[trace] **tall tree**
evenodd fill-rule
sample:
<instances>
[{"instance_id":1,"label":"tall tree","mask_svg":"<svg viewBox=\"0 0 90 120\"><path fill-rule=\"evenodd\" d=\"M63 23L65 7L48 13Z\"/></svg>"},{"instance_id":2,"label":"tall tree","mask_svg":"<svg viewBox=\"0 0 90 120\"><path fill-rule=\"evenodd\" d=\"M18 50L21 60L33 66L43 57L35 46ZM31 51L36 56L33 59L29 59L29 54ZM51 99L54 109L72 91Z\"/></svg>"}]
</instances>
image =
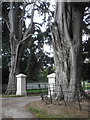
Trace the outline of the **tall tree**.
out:
<instances>
[{"instance_id":1,"label":"tall tree","mask_svg":"<svg viewBox=\"0 0 90 120\"><path fill-rule=\"evenodd\" d=\"M18 2L14 3L15 2L12 2L8 3L4 3L2 4L6 4L6 9L7 15L3 13L3 19L6 23L8 27L10 33L9 37L10 43L11 54L10 69L9 80L6 93L9 94L14 94L16 90L16 74L19 74L20 70L21 55L22 55L23 48L27 42L30 38L31 36L34 32L33 16L34 14L34 7L32 8L31 15L31 22L29 26L28 25L28 29L25 30L24 25L25 21L24 18L25 14L25 10L26 4L23 4ZM4 7L5 7L5 5L1 5ZM32 39L29 41L32 42ZM24 35L23 33L24 31ZM22 7L24 8L21 8Z\"/></svg>"},{"instance_id":2,"label":"tall tree","mask_svg":"<svg viewBox=\"0 0 90 120\"><path fill-rule=\"evenodd\" d=\"M82 57L82 24L84 13L85 7L89 5L88 3L83 3L61 2L57 2L56 4L56 8L54 22L51 28L52 32L53 44L54 54L54 58L56 70L56 91L60 91L60 87L59 85L61 84L63 88L64 96L65 100L69 100L69 98L74 99L75 97L76 90L77 90L81 93L83 90L81 86L81 75ZM56 92L56 97L57 99L60 95L60 93L58 92Z\"/></svg>"},{"instance_id":3,"label":"tall tree","mask_svg":"<svg viewBox=\"0 0 90 120\"><path fill-rule=\"evenodd\" d=\"M51 5L47 2L48 3L42 2L27 2L23 1L25 2L17 2L3 3L2 7L5 8L2 12L3 13L2 17L3 19L6 23L10 33L9 36L10 45L11 53L10 70L8 86L7 89L6 94L14 94L16 91L16 74L18 74L20 73L20 69L22 58L22 54L27 45L27 44L32 45L32 44L35 39L33 39L35 31L35 24L41 25L40 26L45 23L46 13L50 14L50 11L48 11L48 7ZM38 12L38 13L44 17L43 22L42 24L38 24L39 23L35 22L35 17L34 15L37 10ZM28 28L26 28L25 23L26 18L29 18L30 22L28 26ZM50 16L48 21L50 21Z\"/></svg>"}]
</instances>

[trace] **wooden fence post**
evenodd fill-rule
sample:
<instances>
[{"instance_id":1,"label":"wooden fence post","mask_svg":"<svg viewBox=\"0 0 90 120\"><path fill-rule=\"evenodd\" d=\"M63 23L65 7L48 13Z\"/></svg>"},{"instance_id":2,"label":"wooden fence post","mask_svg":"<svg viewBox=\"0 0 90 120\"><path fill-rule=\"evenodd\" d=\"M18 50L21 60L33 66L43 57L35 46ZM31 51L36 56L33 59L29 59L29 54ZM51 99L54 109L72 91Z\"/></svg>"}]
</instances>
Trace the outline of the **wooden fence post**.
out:
<instances>
[{"instance_id":1,"label":"wooden fence post","mask_svg":"<svg viewBox=\"0 0 90 120\"><path fill-rule=\"evenodd\" d=\"M78 101L78 104L81 111L81 107L79 98L79 94L77 90L77 85L75 85L76 87L76 93Z\"/></svg>"},{"instance_id":2,"label":"wooden fence post","mask_svg":"<svg viewBox=\"0 0 90 120\"><path fill-rule=\"evenodd\" d=\"M61 85L60 83L61 93L63 97L65 96L64 95L63 90ZM64 97L64 102L64 103L66 107L66 102Z\"/></svg>"}]
</instances>

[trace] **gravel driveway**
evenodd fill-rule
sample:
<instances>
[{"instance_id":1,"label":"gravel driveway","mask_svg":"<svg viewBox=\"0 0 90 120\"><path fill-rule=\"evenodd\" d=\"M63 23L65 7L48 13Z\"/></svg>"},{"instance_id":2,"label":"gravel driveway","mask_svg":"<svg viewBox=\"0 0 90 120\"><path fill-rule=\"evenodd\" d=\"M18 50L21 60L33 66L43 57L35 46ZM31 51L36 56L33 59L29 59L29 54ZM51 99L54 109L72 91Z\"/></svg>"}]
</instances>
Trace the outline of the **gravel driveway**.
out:
<instances>
[{"instance_id":1,"label":"gravel driveway","mask_svg":"<svg viewBox=\"0 0 90 120\"><path fill-rule=\"evenodd\" d=\"M40 96L35 96L31 97L25 96L27 97L12 97L8 98L10 97L6 98L2 98L2 117L5 118L35 118L31 113L26 110L25 106L29 103L35 101L39 101L41 99Z\"/></svg>"}]
</instances>

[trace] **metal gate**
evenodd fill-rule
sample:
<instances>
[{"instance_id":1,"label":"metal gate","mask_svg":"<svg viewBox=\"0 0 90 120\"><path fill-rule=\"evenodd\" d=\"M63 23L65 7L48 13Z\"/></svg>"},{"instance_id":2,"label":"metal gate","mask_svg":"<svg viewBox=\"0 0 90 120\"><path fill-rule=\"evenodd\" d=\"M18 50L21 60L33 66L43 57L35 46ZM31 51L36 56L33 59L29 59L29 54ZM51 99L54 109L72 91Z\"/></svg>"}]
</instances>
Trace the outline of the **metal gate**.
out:
<instances>
[{"instance_id":1,"label":"metal gate","mask_svg":"<svg viewBox=\"0 0 90 120\"><path fill-rule=\"evenodd\" d=\"M48 83L44 82L45 83L41 82L43 83L27 83L26 87L27 95L31 95L31 94L35 95L48 94Z\"/></svg>"}]
</instances>

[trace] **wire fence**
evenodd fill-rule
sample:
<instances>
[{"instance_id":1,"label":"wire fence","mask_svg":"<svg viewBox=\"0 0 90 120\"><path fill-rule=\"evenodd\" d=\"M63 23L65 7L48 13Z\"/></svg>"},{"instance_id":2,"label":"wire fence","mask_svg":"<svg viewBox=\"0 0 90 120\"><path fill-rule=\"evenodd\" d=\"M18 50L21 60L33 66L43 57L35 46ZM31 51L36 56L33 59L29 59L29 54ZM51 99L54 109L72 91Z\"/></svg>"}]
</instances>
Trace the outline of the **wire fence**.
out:
<instances>
[{"instance_id":1,"label":"wire fence","mask_svg":"<svg viewBox=\"0 0 90 120\"><path fill-rule=\"evenodd\" d=\"M84 95L85 96L86 93L90 98L90 90L88 90L84 92L79 90L78 88L82 87L78 85L74 86L76 85L72 85L68 87L64 84L63 85L59 84L58 85L52 84L48 84L48 94L47 96L45 95L41 92L41 94L42 100L43 100L47 103L53 104L55 101L55 97L57 101L56 101L58 104L59 106L59 102L62 101L63 101L63 105L65 106L69 106L70 104L70 107L72 102L72 107L75 108L82 110L84 110L90 112L90 101L86 99L85 99ZM74 97L72 101L72 96L75 95L75 99ZM75 89L75 90L72 89L76 88ZM84 91L84 88L83 89Z\"/></svg>"},{"instance_id":2,"label":"wire fence","mask_svg":"<svg viewBox=\"0 0 90 120\"><path fill-rule=\"evenodd\" d=\"M73 85L73 84L68 87L68 86L65 85L67 84L60 85L62 84L55 85L57 84L53 84L41 83L42 84L38 83L36 84L31 84L31 88L29 85L27 88L27 92L28 96L30 94L37 94L41 95L42 101L43 99L46 103L50 104L54 104L53 103L57 102L57 103L59 106L61 101L62 101L62 105L66 106L70 106L69 105L73 107L74 108L81 109L79 110L84 110L90 112L90 101L85 99L84 99L83 95L84 97L86 93L90 98L90 89L87 89L82 86L82 87L78 85ZM77 88L81 88L79 87L84 88L82 89L86 92L82 92ZM75 93L75 100L74 98L72 102L72 97Z\"/></svg>"},{"instance_id":3,"label":"wire fence","mask_svg":"<svg viewBox=\"0 0 90 120\"><path fill-rule=\"evenodd\" d=\"M48 94L48 83L44 82L46 83L31 83L27 84L26 91L27 89L27 93L28 95L31 94L39 94L43 93L44 94Z\"/></svg>"}]
</instances>

